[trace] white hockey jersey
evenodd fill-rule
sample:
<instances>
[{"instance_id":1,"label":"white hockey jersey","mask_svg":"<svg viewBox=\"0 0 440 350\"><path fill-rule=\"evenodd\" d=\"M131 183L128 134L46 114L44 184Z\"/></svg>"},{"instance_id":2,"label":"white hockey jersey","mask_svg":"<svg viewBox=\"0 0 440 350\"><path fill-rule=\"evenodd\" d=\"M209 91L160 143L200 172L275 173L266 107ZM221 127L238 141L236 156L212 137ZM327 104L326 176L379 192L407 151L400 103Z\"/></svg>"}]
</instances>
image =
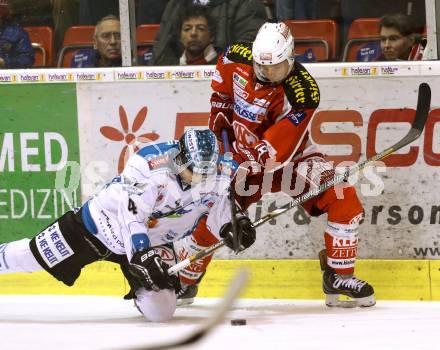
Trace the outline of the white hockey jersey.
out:
<instances>
[{"instance_id":1,"label":"white hockey jersey","mask_svg":"<svg viewBox=\"0 0 440 350\"><path fill-rule=\"evenodd\" d=\"M113 252L117 254L126 254L129 261L135 251L177 240L191 233L201 218L208 213L207 226L212 233L219 239L219 229L226 223L230 221L231 216L228 192L230 182L231 164L220 157L217 175L213 175L205 181L191 187L183 183L173 169L172 160L178 151L177 141L150 145L141 149L129 159L122 174L116 177L87 202L83 207L82 216L84 223L88 230Z\"/></svg>"}]
</instances>

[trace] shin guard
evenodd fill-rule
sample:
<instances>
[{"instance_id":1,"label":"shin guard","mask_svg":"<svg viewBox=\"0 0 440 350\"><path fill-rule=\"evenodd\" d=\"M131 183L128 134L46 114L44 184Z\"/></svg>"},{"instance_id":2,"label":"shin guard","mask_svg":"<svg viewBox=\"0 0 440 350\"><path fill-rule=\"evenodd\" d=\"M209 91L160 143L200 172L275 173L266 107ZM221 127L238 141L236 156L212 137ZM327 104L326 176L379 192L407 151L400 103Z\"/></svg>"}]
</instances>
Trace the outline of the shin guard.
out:
<instances>
[{"instance_id":1,"label":"shin guard","mask_svg":"<svg viewBox=\"0 0 440 350\"><path fill-rule=\"evenodd\" d=\"M219 240L210 232L206 226L206 216L199 221L199 222L195 230L189 235L179 240L174 242L174 249L180 261L181 261L192 255L197 253L205 248L210 246ZM196 284L199 282L212 258L212 254L193 263L184 269L180 271L180 280L183 284L190 285Z\"/></svg>"},{"instance_id":2,"label":"shin guard","mask_svg":"<svg viewBox=\"0 0 440 350\"><path fill-rule=\"evenodd\" d=\"M328 266L334 269L339 274L346 275L354 273L354 267L357 254L358 240L358 230L359 224L363 216L363 208L357 196L354 188L350 186L335 186L336 188L327 190L319 199L317 203L320 209L327 211L328 215L328 224L324 235L327 254L327 260ZM336 193L343 193L342 198L337 198Z\"/></svg>"}]
</instances>

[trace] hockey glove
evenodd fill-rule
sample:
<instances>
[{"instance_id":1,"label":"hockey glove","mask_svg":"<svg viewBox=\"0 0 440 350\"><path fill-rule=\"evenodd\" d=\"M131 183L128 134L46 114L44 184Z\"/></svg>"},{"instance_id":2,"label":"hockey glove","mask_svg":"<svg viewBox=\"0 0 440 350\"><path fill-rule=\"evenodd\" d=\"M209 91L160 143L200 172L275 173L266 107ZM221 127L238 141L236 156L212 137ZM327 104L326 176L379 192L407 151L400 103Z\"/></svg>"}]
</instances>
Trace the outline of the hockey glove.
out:
<instances>
[{"instance_id":1,"label":"hockey glove","mask_svg":"<svg viewBox=\"0 0 440 350\"><path fill-rule=\"evenodd\" d=\"M228 139L231 144L235 137L234 132L232 126L232 122L233 104L229 97L229 96L221 94L214 92L211 98L211 113L209 119L209 127L214 133L219 141L222 141L222 137L221 134L223 129L226 129L228 133Z\"/></svg>"},{"instance_id":2,"label":"hockey glove","mask_svg":"<svg viewBox=\"0 0 440 350\"><path fill-rule=\"evenodd\" d=\"M158 291L164 289L176 289L178 285L178 280L177 276L169 275L167 271L169 267L162 259L158 253L154 248L151 248L143 251L136 252L133 256L130 262L129 270L132 275L138 278L143 287L148 290Z\"/></svg>"},{"instance_id":3,"label":"hockey glove","mask_svg":"<svg viewBox=\"0 0 440 350\"><path fill-rule=\"evenodd\" d=\"M237 232L239 240L239 251L242 251L248 248L255 242L256 238L256 231L252 223L248 217L244 216L239 216L241 217L237 217ZM233 244L233 232L232 223L231 222L224 224L220 230L220 237L222 237L224 241L226 246L231 249L234 249Z\"/></svg>"},{"instance_id":4,"label":"hockey glove","mask_svg":"<svg viewBox=\"0 0 440 350\"><path fill-rule=\"evenodd\" d=\"M234 158L240 165L240 167L245 168L248 172L249 175L254 175L263 172L267 161L270 157L267 147L266 143L260 140L253 148L243 149L239 149L238 152L234 154Z\"/></svg>"}]
</instances>

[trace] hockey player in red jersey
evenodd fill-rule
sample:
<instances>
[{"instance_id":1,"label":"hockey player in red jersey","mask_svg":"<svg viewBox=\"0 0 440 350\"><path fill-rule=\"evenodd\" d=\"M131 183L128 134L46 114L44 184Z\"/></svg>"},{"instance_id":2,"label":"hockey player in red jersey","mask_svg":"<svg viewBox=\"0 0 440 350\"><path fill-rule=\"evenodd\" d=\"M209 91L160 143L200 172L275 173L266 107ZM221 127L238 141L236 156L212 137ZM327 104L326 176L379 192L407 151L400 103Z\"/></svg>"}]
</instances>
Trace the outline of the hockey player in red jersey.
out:
<instances>
[{"instance_id":1,"label":"hockey player in red jersey","mask_svg":"<svg viewBox=\"0 0 440 350\"><path fill-rule=\"evenodd\" d=\"M302 65L294 60L294 40L288 26L283 23L265 23L260 29L253 43L233 43L218 60L212 83L213 90L209 126L221 142L221 130L227 130L234 157L246 170L245 181L236 184L237 202L242 210L246 210L251 204L257 202L265 192L295 191L293 197L334 176L334 168L309 140L308 126L320 100L320 93L316 81ZM323 285L327 306L339 306L338 294L350 296L355 300L354 304L360 306L371 306L375 304L373 286L353 276L358 242L358 226L363 214L363 208L356 194L354 187L344 184L330 189L305 203L303 207L311 216L328 215L328 222L324 235L327 256L323 277ZM286 189L283 174L288 168L291 175ZM250 195L245 194L251 188L259 188ZM262 183L270 178L270 184Z\"/></svg>"}]
</instances>

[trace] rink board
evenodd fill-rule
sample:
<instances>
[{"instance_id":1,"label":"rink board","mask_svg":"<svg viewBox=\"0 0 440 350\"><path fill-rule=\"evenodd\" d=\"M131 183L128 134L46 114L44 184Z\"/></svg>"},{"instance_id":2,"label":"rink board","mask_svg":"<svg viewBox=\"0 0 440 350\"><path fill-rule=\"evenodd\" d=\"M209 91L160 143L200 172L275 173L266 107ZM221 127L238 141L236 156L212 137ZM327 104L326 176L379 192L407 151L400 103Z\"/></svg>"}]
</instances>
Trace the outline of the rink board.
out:
<instances>
[{"instance_id":1,"label":"rink board","mask_svg":"<svg viewBox=\"0 0 440 350\"><path fill-rule=\"evenodd\" d=\"M318 260L217 260L212 262L206 275L201 284L198 296L203 297L220 297L228 286L230 280L238 267L246 267L250 272L250 279L243 296L247 298L290 299L323 299L323 294L321 288L322 279ZM377 299L388 300L409 300L440 301L440 261L434 260L360 260L357 264L356 275L367 280L374 286ZM45 272L26 274L0 275L0 294L79 294L102 295L118 295L122 296L128 293L129 288L116 264L105 262L99 262L86 267L73 287L68 287L57 281Z\"/></svg>"},{"instance_id":2,"label":"rink board","mask_svg":"<svg viewBox=\"0 0 440 350\"><path fill-rule=\"evenodd\" d=\"M107 180L114 176L124 164L124 157L134 150L117 132L143 137L135 146L142 147L146 141L163 141L178 137L188 127L206 128L210 106L210 79L214 73L213 67L147 67L103 69L0 71L0 242L32 236L70 208L79 205ZM440 201L437 190L440 174L440 62L401 62L396 63L363 63L315 64L306 66L316 78L321 90L321 104L310 125L311 139L336 161L361 161L392 144L405 134L414 114L419 82L429 82L433 92L431 111L425 131L420 139L387 159L385 173L379 173L384 188L372 186L367 174L356 183L367 216L360 230L358 275L375 285L378 299L440 300L439 260ZM258 239L254 246L239 256L229 253L226 249L218 253L201 287L200 296L218 296L236 265L253 265L253 278L246 295L250 297L321 298L319 266L314 258L323 245L324 218L310 220L300 209L294 209L258 229ZM31 276L0 276L0 293L81 293L122 295L128 289L115 265L99 263L87 268L75 287L69 289L42 273ZM282 195L272 195L250 208L249 215L254 221L287 200Z\"/></svg>"},{"instance_id":3,"label":"rink board","mask_svg":"<svg viewBox=\"0 0 440 350\"><path fill-rule=\"evenodd\" d=\"M163 141L178 137L188 127L206 128L210 106L210 79L215 72L212 66L188 67L140 67L93 70L89 69L0 71L0 242L33 236L71 207L79 205L122 169L127 156L150 141ZM440 62L400 62L396 63L361 63L313 64L306 66L317 79L321 92L321 104L310 124L311 139L337 163L341 161L359 162L394 143L405 134L414 115L418 84L423 81L430 83L433 92L432 106L426 129L419 140L386 159L387 169L378 167L364 173L355 184L367 216L360 230L359 257L367 259L439 259L440 202L436 190L440 176ZM219 259L314 259L322 246L325 217L310 220L300 209L294 209L258 229L259 238L253 247L238 257L225 250L216 255ZM248 210L253 221L287 201L286 195L269 195ZM133 144L126 143L134 137L138 140Z\"/></svg>"}]
</instances>

